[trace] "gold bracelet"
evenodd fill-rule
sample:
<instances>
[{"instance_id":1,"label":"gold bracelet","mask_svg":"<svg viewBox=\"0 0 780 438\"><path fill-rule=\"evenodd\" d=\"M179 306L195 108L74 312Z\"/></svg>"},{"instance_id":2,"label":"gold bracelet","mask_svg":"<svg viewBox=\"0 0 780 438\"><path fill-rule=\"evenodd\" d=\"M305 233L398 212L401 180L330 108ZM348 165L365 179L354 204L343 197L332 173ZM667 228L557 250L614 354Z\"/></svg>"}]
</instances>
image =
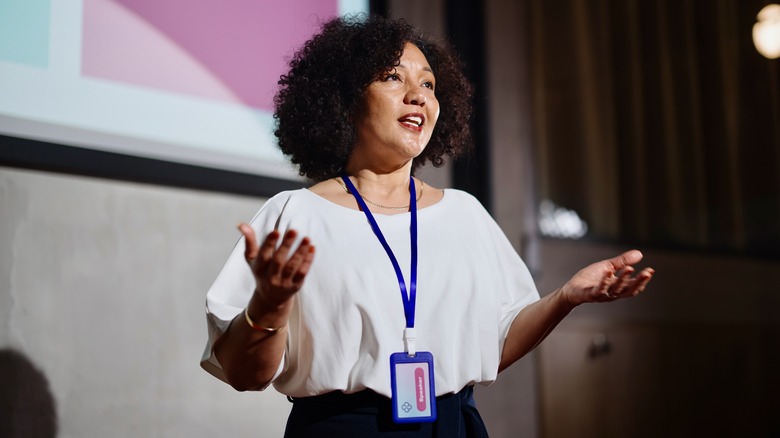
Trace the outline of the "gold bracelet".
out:
<instances>
[{"instance_id":1,"label":"gold bracelet","mask_svg":"<svg viewBox=\"0 0 780 438\"><path fill-rule=\"evenodd\" d=\"M279 332L283 330L287 325L287 324L277 328L271 328L263 327L256 325L250 317L248 313L248 306L244 312L245 319L249 326L254 330L263 331L274 334Z\"/></svg>"}]
</instances>

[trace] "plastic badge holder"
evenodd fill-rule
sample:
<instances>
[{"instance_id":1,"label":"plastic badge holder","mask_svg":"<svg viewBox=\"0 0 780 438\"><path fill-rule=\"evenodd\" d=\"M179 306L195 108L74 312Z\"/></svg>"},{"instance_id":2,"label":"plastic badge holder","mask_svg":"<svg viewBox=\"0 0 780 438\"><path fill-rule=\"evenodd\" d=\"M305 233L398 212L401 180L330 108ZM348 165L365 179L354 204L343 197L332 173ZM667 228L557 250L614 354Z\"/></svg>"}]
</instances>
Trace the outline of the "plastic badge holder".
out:
<instances>
[{"instance_id":1,"label":"plastic badge holder","mask_svg":"<svg viewBox=\"0 0 780 438\"><path fill-rule=\"evenodd\" d=\"M436 421L436 402L434 384L434 367L432 354L428 352L418 352L413 356L400 352L392 354L390 358L393 413L393 420L397 423L408 423L431 422Z\"/></svg>"}]
</instances>

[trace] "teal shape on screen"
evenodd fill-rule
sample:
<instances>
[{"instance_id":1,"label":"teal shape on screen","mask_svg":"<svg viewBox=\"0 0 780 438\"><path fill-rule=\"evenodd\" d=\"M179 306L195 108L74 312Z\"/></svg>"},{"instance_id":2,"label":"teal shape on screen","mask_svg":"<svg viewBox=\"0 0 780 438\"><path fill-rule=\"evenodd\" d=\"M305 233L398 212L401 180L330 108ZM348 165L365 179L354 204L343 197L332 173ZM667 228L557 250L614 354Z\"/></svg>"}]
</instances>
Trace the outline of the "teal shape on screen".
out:
<instances>
[{"instance_id":1,"label":"teal shape on screen","mask_svg":"<svg viewBox=\"0 0 780 438\"><path fill-rule=\"evenodd\" d=\"M44 68L48 67L49 51L51 0L0 0L0 60L8 62L19 63Z\"/></svg>"}]
</instances>

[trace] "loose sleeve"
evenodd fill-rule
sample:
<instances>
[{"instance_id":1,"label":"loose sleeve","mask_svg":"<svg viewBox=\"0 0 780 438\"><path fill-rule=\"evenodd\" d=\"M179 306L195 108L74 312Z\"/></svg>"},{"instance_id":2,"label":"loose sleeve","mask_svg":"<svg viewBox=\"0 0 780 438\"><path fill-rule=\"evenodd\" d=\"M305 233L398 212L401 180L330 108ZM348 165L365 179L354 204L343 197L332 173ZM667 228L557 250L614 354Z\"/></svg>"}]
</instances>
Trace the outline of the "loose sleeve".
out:
<instances>
[{"instance_id":1,"label":"loose sleeve","mask_svg":"<svg viewBox=\"0 0 780 438\"><path fill-rule=\"evenodd\" d=\"M241 237L231 251L225 263L207 293L206 302L206 315L208 335L207 343L200 362L202 368L211 374L227 383L223 370L213 352L214 343L227 329L232 321L239 313L243 312L251 297L256 286L254 277L244 258L245 240ZM283 192L268 200L250 222L260 242L269 233L277 227L288 196ZM278 377L284 369L285 358L284 356L272 381Z\"/></svg>"},{"instance_id":2,"label":"loose sleeve","mask_svg":"<svg viewBox=\"0 0 780 438\"><path fill-rule=\"evenodd\" d=\"M513 321L522 309L540 299L534 280L527 266L493 218L485 210L485 222L493 244L497 269L495 273L500 280L499 338L499 352L503 351L503 347Z\"/></svg>"}]
</instances>

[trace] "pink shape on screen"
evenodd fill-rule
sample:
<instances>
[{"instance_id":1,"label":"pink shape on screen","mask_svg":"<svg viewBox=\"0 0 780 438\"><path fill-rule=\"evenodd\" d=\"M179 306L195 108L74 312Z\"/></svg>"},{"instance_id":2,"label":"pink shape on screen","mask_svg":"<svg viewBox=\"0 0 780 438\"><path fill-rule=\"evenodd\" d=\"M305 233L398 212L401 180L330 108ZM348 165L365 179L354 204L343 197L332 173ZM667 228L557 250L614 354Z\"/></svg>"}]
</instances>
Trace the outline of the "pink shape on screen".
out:
<instances>
[{"instance_id":1,"label":"pink shape on screen","mask_svg":"<svg viewBox=\"0 0 780 438\"><path fill-rule=\"evenodd\" d=\"M320 22L337 15L337 0L290 0L274 3L252 0L84 0L84 31L82 59L82 72L86 75L220 100L237 101L261 109L271 110L279 76L287 70L287 60L301 44L319 29Z\"/></svg>"}]
</instances>

